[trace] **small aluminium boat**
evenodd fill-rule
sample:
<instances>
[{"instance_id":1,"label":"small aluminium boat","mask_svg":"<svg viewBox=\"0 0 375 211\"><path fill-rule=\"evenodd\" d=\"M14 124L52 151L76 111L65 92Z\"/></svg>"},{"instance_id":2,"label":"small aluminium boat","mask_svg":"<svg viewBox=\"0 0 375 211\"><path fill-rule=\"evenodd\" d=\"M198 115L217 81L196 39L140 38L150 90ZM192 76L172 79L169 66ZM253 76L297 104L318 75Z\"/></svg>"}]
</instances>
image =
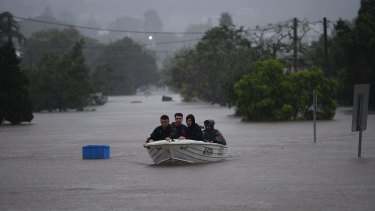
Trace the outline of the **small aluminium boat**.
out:
<instances>
[{"instance_id":1,"label":"small aluminium boat","mask_svg":"<svg viewBox=\"0 0 375 211\"><path fill-rule=\"evenodd\" d=\"M145 145L148 151L150 156L155 164L182 163L204 163L218 161L225 159L227 156L227 147L223 145L219 144L193 140L185 139L180 140L173 140L169 141L163 140L151 142Z\"/></svg>"}]
</instances>

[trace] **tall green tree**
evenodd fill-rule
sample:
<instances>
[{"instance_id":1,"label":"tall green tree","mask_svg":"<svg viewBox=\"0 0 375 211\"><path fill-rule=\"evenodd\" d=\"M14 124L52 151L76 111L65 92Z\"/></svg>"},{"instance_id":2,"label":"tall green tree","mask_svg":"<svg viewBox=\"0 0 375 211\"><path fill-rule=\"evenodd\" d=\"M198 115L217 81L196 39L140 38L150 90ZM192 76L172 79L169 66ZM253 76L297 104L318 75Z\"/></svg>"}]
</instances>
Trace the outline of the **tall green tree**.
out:
<instances>
[{"instance_id":1,"label":"tall green tree","mask_svg":"<svg viewBox=\"0 0 375 211\"><path fill-rule=\"evenodd\" d=\"M343 61L348 61L346 60L350 59L345 57L350 56L351 55L345 52L347 51L345 46L347 42L348 37L343 35L350 33L350 32L354 26L354 22L345 21L340 19L336 23L335 28L332 33L333 34L332 38L328 40L329 54L329 64L330 72L334 75L328 75L330 76L338 79L343 77L342 76L346 69L346 63ZM343 102L340 98L341 94L339 94L339 99L342 103ZM325 54L320 54L321 58ZM342 89L340 88L339 92Z\"/></svg>"},{"instance_id":2,"label":"tall green tree","mask_svg":"<svg viewBox=\"0 0 375 211\"><path fill-rule=\"evenodd\" d=\"M173 59L168 62L165 71L171 76L170 80L170 84L177 88L179 88L184 99L189 100L198 99L217 104L231 106L235 99L235 95L233 91L233 84L245 74L251 72L255 63L259 58L256 54L249 41L245 36L245 32L242 27L237 28L231 23L224 21L227 24L209 29L195 47L191 49L185 49L175 55ZM230 17L230 16L223 14L222 17Z\"/></svg>"},{"instance_id":3,"label":"tall green tree","mask_svg":"<svg viewBox=\"0 0 375 211\"><path fill-rule=\"evenodd\" d=\"M89 95L92 91L92 80L90 70L85 63L85 59L82 52L83 42L82 40L77 42L70 52L60 56L53 52L46 52L35 69L29 73L29 77L32 81L31 92L36 111L46 110L51 111L57 109L61 111L68 109L81 109L88 104L88 99Z\"/></svg>"},{"instance_id":4,"label":"tall green tree","mask_svg":"<svg viewBox=\"0 0 375 211\"><path fill-rule=\"evenodd\" d=\"M21 59L16 55L16 51L12 42L13 41L7 41L4 45L0 47L0 124L4 121L8 121L14 124L18 124L22 122L29 122L33 119L32 110L32 105L28 91L28 86L29 84L27 78L22 70L21 71L20 65Z\"/></svg>"},{"instance_id":5,"label":"tall green tree","mask_svg":"<svg viewBox=\"0 0 375 211\"><path fill-rule=\"evenodd\" d=\"M64 74L63 80L65 89L64 90L64 95L68 108L73 108L80 109L88 104L88 97L92 90L92 80L90 72L88 67L85 63L85 58L83 55L82 49L84 44L83 40L78 41L71 51L71 52L63 56L61 63L61 67Z\"/></svg>"},{"instance_id":6,"label":"tall green tree","mask_svg":"<svg viewBox=\"0 0 375 211\"><path fill-rule=\"evenodd\" d=\"M199 93L201 85L201 79L200 81L201 74L195 67L195 62L197 55L196 50L192 48L185 48L187 49L182 49L175 54L174 57L168 59L164 61L164 72L167 77L165 80L168 85L177 89L183 97L186 102L194 101L199 99Z\"/></svg>"},{"instance_id":7,"label":"tall green tree","mask_svg":"<svg viewBox=\"0 0 375 211\"><path fill-rule=\"evenodd\" d=\"M374 61L375 53L375 1L371 0L361 0L361 5L355 22L355 26L351 29L348 25L341 21L337 22L336 26L337 34L337 38L333 41L340 42L342 50L341 60L344 65L343 69L339 71L340 90L340 94L343 104L352 105L353 89L355 84L369 83L371 86L369 103L371 108L375 108L375 84L375 59Z\"/></svg>"},{"instance_id":8,"label":"tall green tree","mask_svg":"<svg viewBox=\"0 0 375 211\"><path fill-rule=\"evenodd\" d=\"M222 27L216 27L208 31L196 47L197 56L195 62L195 68L200 74L201 84L199 88L199 98L209 102L216 103L223 105L231 105L234 99L233 86L235 81L236 81L244 74L251 70L255 60L249 41L244 36L242 28L236 29L224 26Z\"/></svg>"},{"instance_id":9,"label":"tall green tree","mask_svg":"<svg viewBox=\"0 0 375 211\"><path fill-rule=\"evenodd\" d=\"M346 39L343 35L349 32L354 25L354 23L344 20L339 19L336 24L336 29L331 30L331 36L327 36L328 60L328 64L326 64L324 53L325 48L324 39L324 35L321 35L317 41L313 41L307 49L305 57L308 63L319 68L324 69L325 75L331 78L337 79L338 75L342 74L343 71L345 71L345 65L344 61L348 60L345 57L344 50Z\"/></svg>"},{"instance_id":10,"label":"tall green tree","mask_svg":"<svg viewBox=\"0 0 375 211\"><path fill-rule=\"evenodd\" d=\"M37 65L34 71L29 71L28 74L29 80L32 81L30 88L30 92L32 99L35 111L39 111L46 110L51 111L56 109L60 110L64 110L66 106L63 93L65 88L64 83L64 73L61 67L61 57L53 52L46 52Z\"/></svg>"}]
</instances>

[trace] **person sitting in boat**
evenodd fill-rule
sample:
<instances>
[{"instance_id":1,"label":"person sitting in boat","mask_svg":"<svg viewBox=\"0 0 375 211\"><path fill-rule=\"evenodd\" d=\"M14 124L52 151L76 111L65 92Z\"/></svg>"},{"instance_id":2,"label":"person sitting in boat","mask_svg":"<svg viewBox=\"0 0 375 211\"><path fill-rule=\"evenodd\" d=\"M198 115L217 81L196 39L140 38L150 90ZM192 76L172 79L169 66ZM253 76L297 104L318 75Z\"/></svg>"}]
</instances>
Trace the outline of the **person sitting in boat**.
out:
<instances>
[{"instance_id":1,"label":"person sitting in boat","mask_svg":"<svg viewBox=\"0 0 375 211\"><path fill-rule=\"evenodd\" d=\"M151 134L149 138L148 137L145 143L146 144L150 142L161 140L166 140L168 141L172 139L170 138L177 138L172 134L176 134L175 129L171 127L171 126L169 123L169 117L166 115L162 115L160 118L160 123L161 125L155 128Z\"/></svg>"},{"instance_id":2,"label":"person sitting in boat","mask_svg":"<svg viewBox=\"0 0 375 211\"><path fill-rule=\"evenodd\" d=\"M203 134L200 126L196 123L195 124L195 119L194 115L190 114L188 116L187 114L186 120L187 128L186 139L197 140L203 141Z\"/></svg>"},{"instance_id":3,"label":"person sitting in boat","mask_svg":"<svg viewBox=\"0 0 375 211\"><path fill-rule=\"evenodd\" d=\"M181 113L175 113L175 122L174 122L171 124L172 128L175 128L174 134L173 132L173 137L177 137L179 139L184 139L186 138L187 126L183 124L182 125L183 119L183 114Z\"/></svg>"},{"instance_id":4,"label":"person sitting in boat","mask_svg":"<svg viewBox=\"0 0 375 211\"><path fill-rule=\"evenodd\" d=\"M203 140L205 142L209 142L216 143L224 145L226 145L226 141L221 132L218 130L214 128L215 121L213 120L206 120L204 121Z\"/></svg>"}]
</instances>

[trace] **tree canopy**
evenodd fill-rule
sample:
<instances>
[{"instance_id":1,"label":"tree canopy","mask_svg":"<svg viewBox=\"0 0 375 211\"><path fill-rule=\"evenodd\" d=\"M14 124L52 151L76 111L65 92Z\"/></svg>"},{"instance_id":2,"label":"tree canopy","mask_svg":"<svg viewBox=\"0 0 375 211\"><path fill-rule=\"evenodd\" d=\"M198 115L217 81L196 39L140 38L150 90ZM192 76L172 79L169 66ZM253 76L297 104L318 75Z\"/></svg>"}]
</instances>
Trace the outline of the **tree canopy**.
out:
<instances>
[{"instance_id":1,"label":"tree canopy","mask_svg":"<svg viewBox=\"0 0 375 211\"><path fill-rule=\"evenodd\" d=\"M318 98L318 110L317 119L333 119L337 105L335 95L337 87L337 83L324 77L323 73L320 69L314 68L308 70L295 72L286 74L282 71L285 69L285 64L278 60L269 60L261 62L256 65L256 72L246 75L234 85L234 89L237 96L236 104L238 113L246 120L256 121L285 120L312 120L312 103L313 105L312 94L313 90L316 89Z\"/></svg>"},{"instance_id":2,"label":"tree canopy","mask_svg":"<svg viewBox=\"0 0 375 211\"><path fill-rule=\"evenodd\" d=\"M32 109L32 105L28 91L28 87L29 83L27 78L22 70L21 71L20 65L21 59L16 55L16 51L12 41L8 41L2 46L0 46L0 124L4 121L8 121L14 124L18 124L22 122L30 122L33 118Z\"/></svg>"},{"instance_id":3,"label":"tree canopy","mask_svg":"<svg viewBox=\"0 0 375 211\"><path fill-rule=\"evenodd\" d=\"M8 41L13 41L13 38L17 38L18 42L22 42L25 41L25 38L21 32L20 34L20 27L18 23L13 19L13 15L9 12L2 12L4 13L0 13L0 46L2 46Z\"/></svg>"},{"instance_id":4,"label":"tree canopy","mask_svg":"<svg viewBox=\"0 0 375 211\"><path fill-rule=\"evenodd\" d=\"M132 39L126 37L113 43L107 45L101 44L94 40L83 36L74 28L66 28L61 30L53 29L35 32L28 40L27 44L22 48L23 56L23 67L30 71L28 72L39 71L35 69L42 67L39 64L42 59L50 60L45 58L45 54L65 55L69 54L72 48L81 40L86 44L82 46L82 51L84 58L79 58L85 60L85 64L89 70L93 77L93 91L98 92L103 92L112 95L116 95L133 94L138 87L144 85L151 83L158 83L158 75L156 63L154 55L139 44L135 43Z\"/></svg>"},{"instance_id":5,"label":"tree canopy","mask_svg":"<svg viewBox=\"0 0 375 211\"><path fill-rule=\"evenodd\" d=\"M338 71L340 83L340 94L343 104L351 105L353 93L354 85L357 84L369 83L371 87L370 93L374 93L375 93L375 63L374 59L375 55L375 1L366 0L362 0L360 9L359 9L357 18L356 18L354 27L350 28L345 22L341 21L336 23L337 37L333 40L341 45L342 53L338 58L342 64L344 64L342 69ZM375 94L370 94L370 98L369 101L370 107L375 108Z\"/></svg>"},{"instance_id":6,"label":"tree canopy","mask_svg":"<svg viewBox=\"0 0 375 211\"><path fill-rule=\"evenodd\" d=\"M244 30L241 28L229 27L225 26L215 27L207 31L203 37L195 47L190 49L185 49L176 54L165 66L165 73L170 75L169 84L179 88L184 99L188 101L196 99L200 99L208 102L231 106L234 100L233 86L235 81L240 79L242 75L252 70L252 66L258 58L256 56L249 41L244 36Z\"/></svg>"},{"instance_id":7,"label":"tree canopy","mask_svg":"<svg viewBox=\"0 0 375 211\"><path fill-rule=\"evenodd\" d=\"M105 91L113 95L119 95L134 94L137 88L143 85L154 83L154 84L158 83L158 76L156 62L153 54L138 44L134 42L129 38L126 37L122 39L110 44L104 48L103 53L97 56L95 63L96 68L95 72L95 80L106 85Z\"/></svg>"},{"instance_id":8,"label":"tree canopy","mask_svg":"<svg viewBox=\"0 0 375 211\"><path fill-rule=\"evenodd\" d=\"M341 105L352 105L353 101L353 92L355 84L371 84L370 93L375 93L375 64L374 60L375 54L375 1L369 0L361 0L361 5L357 17L354 21L339 20L335 23L335 27L332 33L332 37L328 39L328 48L329 56L328 55L329 72L325 72L328 77L337 79L339 83L338 94L338 100ZM323 52L323 37L321 37L319 41L312 44L310 51L310 57L314 65L322 67L324 63ZM375 95L370 94L369 104L370 108L375 109Z\"/></svg>"},{"instance_id":9,"label":"tree canopy","mask_svg":"<svg viewBox=\"0 0 375 211\"><path fill-rule=\"evenodd\" d=\"M13 38L17 38L20 43L24 41L24 37L19 31L19 25L13 18L12 14L8 12L4 12L0 14L0 124L4 121L8 121L14 124L18 124L22 122L30 122L33 118L32 109L32 105L28 90L29 81L20 66L21 58L17 56L13 42Z\"/></svg>"},{"instance_id":10,"label":"tree canopy","mask_svg":"<svg viewBox=\"0 0 375 211\"><path fill-rule=\"evenodd\" d=\"M89 69L85 63L85 59L82 52L83 42L82 40L74 45L71 51L61 56L53 52L46 52L40 60L37 66L33 71L29 72L29 76L32 82L31 85L31 92L36 111L47 110L49 111L57 109L61 111L71 108L74 109L81 109L88 104L88 98L90 93L92 93L92 81Z\"/></svg>"}]
</instances>

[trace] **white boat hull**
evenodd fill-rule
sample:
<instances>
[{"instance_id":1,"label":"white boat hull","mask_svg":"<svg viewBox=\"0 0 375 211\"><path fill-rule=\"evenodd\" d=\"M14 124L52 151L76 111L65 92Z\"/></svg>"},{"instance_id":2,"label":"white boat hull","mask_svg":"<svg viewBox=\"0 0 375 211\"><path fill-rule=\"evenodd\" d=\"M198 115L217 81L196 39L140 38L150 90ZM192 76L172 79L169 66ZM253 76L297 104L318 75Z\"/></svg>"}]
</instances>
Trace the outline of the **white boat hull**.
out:
<instances>
[{"instance_id":1,"label":"white boat hull","mask_svg":"<svg viewBox=\"0 0 375 211\"><path fill-rule=\"evenodd\" d=\"M203 163L219 161L225 159L227 156L227 147L223 145L214 143L184 139L185 140L177 140L168 142L164 140L157 141L146 144L147 149L152 159L155 164L172 163Z\"/></svg>"}]
</instances>

